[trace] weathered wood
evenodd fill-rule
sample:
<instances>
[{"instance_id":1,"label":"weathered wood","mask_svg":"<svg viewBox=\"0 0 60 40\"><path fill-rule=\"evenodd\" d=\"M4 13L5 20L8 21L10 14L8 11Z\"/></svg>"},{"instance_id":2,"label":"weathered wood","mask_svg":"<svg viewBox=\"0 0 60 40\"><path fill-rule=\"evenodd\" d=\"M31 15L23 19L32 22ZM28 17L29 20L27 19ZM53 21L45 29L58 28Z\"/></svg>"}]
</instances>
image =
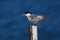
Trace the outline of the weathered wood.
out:
<instances>
[{"instance_id":1,"label":"weathered wood","mask_svg":"<svg viewBox=\"0 0 60 40\"><path fill-rule=\"evenodd\" d=\"M29 32L29 40L38 40L38 36L37 33L38 35L37 26L36 25L32 25L31 27L30 25Z\"/></svg>"}]
</instances>

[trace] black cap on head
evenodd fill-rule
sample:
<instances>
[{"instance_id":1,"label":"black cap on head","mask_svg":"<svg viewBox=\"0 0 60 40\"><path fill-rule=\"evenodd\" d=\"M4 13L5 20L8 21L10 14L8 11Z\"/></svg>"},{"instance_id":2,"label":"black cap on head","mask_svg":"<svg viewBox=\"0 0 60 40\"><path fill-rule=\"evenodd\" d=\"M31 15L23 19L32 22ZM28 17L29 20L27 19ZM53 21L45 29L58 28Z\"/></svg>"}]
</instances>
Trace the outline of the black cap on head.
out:
<instances>
[{"instance_id":1,"label":"black cap on head","mask_svg":"<svg viewBox=\"0 0 60 40\"><path fill-rule=\"evenodd\" d=\"M25 12L24 14L30 13L31 15L31 12Z\"/></svg>"}]
</instances>

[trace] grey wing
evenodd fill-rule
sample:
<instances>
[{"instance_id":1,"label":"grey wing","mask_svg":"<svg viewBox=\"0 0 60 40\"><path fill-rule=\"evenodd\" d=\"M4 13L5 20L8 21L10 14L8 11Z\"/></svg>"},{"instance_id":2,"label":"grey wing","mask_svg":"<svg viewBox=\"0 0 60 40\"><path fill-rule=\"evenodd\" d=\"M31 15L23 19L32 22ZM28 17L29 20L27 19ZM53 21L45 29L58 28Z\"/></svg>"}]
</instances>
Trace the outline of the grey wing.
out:
<instances>
[{"instance_id":1,"label":"grey wing","mask_svg":"<svg viewBox=\"0 0 60 40\"><path fill-rule=\"evenodd\" d=\"M44 17L40 15L41 16L37 16L37 17L39 20L43 20L44 18Z\"/></svg>"},{"instance_id":2,"label":"grey wing","mask_svg":"<svg viewBox=\"0 0 60 40\"><path fill-rule=\"evenodd\" d=\"M31 17L31 21L33 22L37 22L41 19L37 16L39 15L36 15L32 14Z\"/></svg>"}]
</instances>

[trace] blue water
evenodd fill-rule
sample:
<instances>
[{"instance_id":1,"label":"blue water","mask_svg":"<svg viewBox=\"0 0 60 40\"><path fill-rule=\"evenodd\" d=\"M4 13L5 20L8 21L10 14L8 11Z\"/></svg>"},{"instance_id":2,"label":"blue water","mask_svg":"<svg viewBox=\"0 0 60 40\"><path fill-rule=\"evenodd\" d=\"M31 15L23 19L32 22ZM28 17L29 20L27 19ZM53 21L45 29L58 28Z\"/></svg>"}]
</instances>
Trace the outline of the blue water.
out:
<instances>
[{"instance_id":1,"label":"blue water","mask_svg":"<svg viewBox=\"0 0 60 40\"><path fill-rule=\"evenodd\" d=\"M54 19L53 20L45 21L44 21L40 23L38 23L37 27L38 25L38 40L60 40L60 0L0 0L0 40L29 40L29 33L27 32L29 32L28 28L30 25L26 17L23 17L22 14L27 11L29 11L33 13L33 14L42 15L46 17L50 17Z\"/></svg>"}]
</instances>

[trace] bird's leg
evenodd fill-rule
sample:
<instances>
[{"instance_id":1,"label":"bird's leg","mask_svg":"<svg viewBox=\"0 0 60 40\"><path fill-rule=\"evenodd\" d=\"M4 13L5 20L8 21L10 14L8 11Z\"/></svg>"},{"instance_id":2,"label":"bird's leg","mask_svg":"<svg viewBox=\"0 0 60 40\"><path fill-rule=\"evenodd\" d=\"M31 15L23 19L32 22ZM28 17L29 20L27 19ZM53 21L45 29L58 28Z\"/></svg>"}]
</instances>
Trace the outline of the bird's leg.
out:
<instances>
[{"instance_id":1,"label":"bird's leg","mask_svg":"<svg viewBox=\"0 0 60 40\"><path fill-rule=\"evenodd\" d=\"M32 25L36 26L36 23L32 23Z\"/></svg>"}]
</instances>

